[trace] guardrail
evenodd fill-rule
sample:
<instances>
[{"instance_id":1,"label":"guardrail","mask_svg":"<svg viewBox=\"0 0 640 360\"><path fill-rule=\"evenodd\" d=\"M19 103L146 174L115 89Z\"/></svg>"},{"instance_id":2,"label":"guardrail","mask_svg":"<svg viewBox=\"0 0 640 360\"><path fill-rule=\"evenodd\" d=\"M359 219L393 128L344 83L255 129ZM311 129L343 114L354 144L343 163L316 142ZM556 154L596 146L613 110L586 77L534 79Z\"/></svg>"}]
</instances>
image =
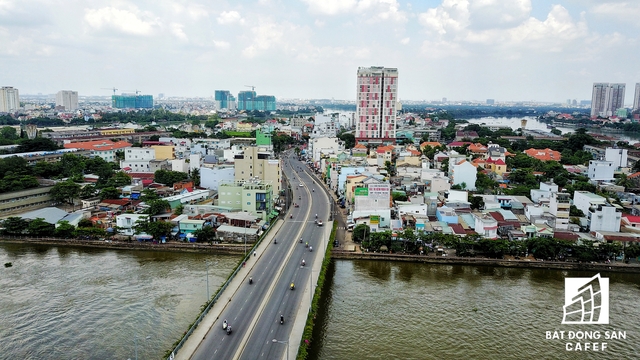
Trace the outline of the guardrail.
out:
<instances>
[{"instance_id":1,"label":"guardrail","mask_svg":"<svg viewBox=\"0 0 640 360\"><path fill-rule=\"evenodd\" d=\"M173 348L169 354L165 358L172 360L174 359L175 355L182 347L189 337L202 321L202 320L208 313L213 305L218 301L224 290L226 290L230 283L235 277L242 267L243 264L250 258L253 251L265 238L276 223L278 221L272 221L268 229L260 236L259 240L255 242L253 246L237 265L234 271L217 291L213 298L208 303L196 320Z\"/></svg>"}]
</instances>

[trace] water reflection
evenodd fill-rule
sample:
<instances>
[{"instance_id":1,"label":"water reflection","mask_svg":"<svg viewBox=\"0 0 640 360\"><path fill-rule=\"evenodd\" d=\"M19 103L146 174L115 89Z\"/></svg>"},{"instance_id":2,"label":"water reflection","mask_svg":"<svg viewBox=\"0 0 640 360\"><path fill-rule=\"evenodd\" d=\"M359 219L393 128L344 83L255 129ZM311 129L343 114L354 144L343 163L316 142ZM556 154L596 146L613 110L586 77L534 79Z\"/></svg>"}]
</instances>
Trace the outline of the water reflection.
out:
<instances>
[{"instance_id":1,"label":"water reflection","mask_svg":"<svg viewBox=\"0 0 640 360\"><path fill-rule=\"evenodd\" d=\"M226 255L130 251L52 247L38 245L0 244L0 259L14 259L13 267L4 269L0 281L0 341L0 354L8 354L17 359L71 358L82 359L119 359L134 358L134 335L138 335L138 354L141 359L160 358L181 335L195 318L206 298L206 270L204 259L218 264L209 268L210 292L214 293L237 263L238 258Z\"/></svg>"},{"instance_id":2,"label":"water reflection","mask_svg":"<svg viewBox=\"0 0 640 360\"><path fill-rule=\"evenodd\" d=\"M323 301L324 307L319 315L322 326L314 335L314 344L310 350L310 359L387 359L391 358L414 359L512 359L535 358L572 359L627 359L640 357L635 341L612 343L606 353L583 352L575 353L565 351L563 342L545 340L545 330L568 329L568 325L561 326L565 276L592 276L592 272L534 269L395 263L376 264L372 261L335 261L334 280ZM611 324L617 329L624 329L630 334L637 334L640 330L638 319L640 312L636 305L640 292L638 288L639 276L632 274L611 274Z\"/></svg>"}]
</instances>

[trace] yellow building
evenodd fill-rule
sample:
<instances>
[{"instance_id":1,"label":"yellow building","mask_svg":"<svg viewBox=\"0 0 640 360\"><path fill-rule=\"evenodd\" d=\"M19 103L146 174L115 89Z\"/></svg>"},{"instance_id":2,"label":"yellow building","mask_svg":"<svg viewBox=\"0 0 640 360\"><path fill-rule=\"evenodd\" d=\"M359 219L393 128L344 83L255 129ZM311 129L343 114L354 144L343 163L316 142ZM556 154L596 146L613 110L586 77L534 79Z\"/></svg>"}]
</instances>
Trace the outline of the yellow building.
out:
<instances>
[{"instance_id":1,"label":"yellow building","mask_svg":"<svg viewBox=\"0 0 640 360\"><path fill-rule=\"evenodd\" d=\"M265 182L269 182L273 187L273 193L279 195L281 187L281 173L280 162L278 159L272 158L271 153L266 147L246 147L242 155L236 155L234 162L235 168L235 181L248 181L256 178Z\"/></svg>"},{"instance_id":2,"label":"yellow building","mask_svg":"<svg viewBox=\"0 0 640 360\"><path fill-rule=\"evenodd\" d=\"M359 186L357 185L363 186L361 182L369 176L363 175L349 175L351 176L347 176L345 188L346 198L350 201L354 200L354 196L355 188Z\"/></svg>"},{"instance_id":3,"label":"yellow building","mask_svg":"<svg viewBox=\"0 0 640 360\"><path fill-rule=\"evenodd\" d=\"M251 132L253 129L253 124L251 123L242 123L240 122L236 124L236 130L240 132Z\"/></svg>"},{"instance_id":4,"label":"yellow building","mask_svg":"<svg viewBox=\"0 0 640 360\"><path fill-rule=\"evenodd\" d=\"M175 155L174 146L162 145L153 145L151 146L155 151L155 159L158 160L164 160L166 159L171 160L175 159Z\"/></svg>"},{"instance_id":5,"label":"yellow building","mask_svg":"<svg viewBox=\"0 0 640 360\"><path fill-rule=\"evenodd\" d=\"M99 129L100 132L102 136L125 135L123 134L133 134L135 133L135 129L129 128L112 128L110 129Z\"/></svg>"}]
</instances>

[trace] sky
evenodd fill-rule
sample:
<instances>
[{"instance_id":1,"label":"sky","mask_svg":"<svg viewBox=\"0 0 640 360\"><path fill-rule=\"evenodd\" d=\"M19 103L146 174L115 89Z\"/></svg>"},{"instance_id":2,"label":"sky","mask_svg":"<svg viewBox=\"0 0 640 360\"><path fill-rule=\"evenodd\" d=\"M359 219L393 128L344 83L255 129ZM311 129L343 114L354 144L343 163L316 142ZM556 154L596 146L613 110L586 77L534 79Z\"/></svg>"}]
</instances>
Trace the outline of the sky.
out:
<instances>
[{"instance_id":1,"label":"sky","mask_svg":"<svg viewBox=\"0 0 640 360\"><path fill-rule=\"evenodd\" d=\"M626 82L626 104L631 103L636 82L640 82L640 0L333 0L149 0L124 1L68 0L0 0L0 86L15 86L23 94L53 94L60 90L76 90L81 95L111 95L110 87L119 89L118 93L138 90L145 94L173 96L212 96L215 90L229 90L234 94L255 85L256 93L284 98L355 100L357 67L381 66L397 68L399 72L399 98L409 100L450 100L545 101L564 102L568 99L591 100L591 87L594 82Z\"/></svg>"}]
</instances>

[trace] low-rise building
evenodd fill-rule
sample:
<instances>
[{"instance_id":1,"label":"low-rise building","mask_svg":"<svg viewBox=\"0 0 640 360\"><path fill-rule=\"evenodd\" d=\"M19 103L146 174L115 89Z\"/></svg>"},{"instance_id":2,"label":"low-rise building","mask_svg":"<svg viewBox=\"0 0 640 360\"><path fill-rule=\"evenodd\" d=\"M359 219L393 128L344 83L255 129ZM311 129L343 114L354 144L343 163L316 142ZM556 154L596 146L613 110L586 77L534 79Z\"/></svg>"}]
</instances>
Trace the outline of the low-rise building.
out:
<instances>
[{"instance_id":1,"label":"low-rise building","mask_svg":"<svg viewBox=\"0 0 640 360\"><path fill-rule=\"evenodd\" d=\"M110 140L95 140L93 141L86 141L65 143L64 147L68 149L75 148L90 151L90 157L100 157L108 162L117 162L116 151L128 149L133 145L125 141L120 141L114 142Z\"/></svg>"},{"instance_id":2,"label":"low-rise building","mask_svg":"<svg viewBox=\"0 0 640 360\"><path fill-rule=\"evenodd\" d=\"M543 161L551 161L551 160L560 162L561 158L561 153L557 151L548 148L544 149L537 149L531 148L524 151L525 154L529 156L537 159Z\"/></svg>"}]
</instances>

